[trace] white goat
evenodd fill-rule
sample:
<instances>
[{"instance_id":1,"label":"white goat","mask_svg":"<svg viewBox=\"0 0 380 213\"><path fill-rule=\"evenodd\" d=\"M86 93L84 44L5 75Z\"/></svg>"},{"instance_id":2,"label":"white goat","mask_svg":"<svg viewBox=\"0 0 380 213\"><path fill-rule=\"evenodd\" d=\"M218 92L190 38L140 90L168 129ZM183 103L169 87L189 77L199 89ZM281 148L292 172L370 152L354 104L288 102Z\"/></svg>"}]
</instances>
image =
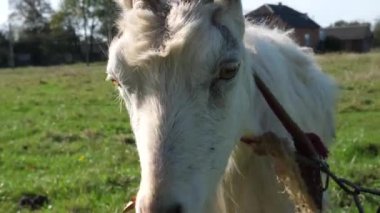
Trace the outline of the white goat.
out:
<instances>
[{"instance_id":1,"label":"white goat","mask_svg":"<svg viewBox=\"0 0 380 213\"><path fill-rule=\"evenodd\" d=\"M118 0L123 12L119 22L120 36L113 41L110 47L107 71L108 79L117 82L119 91L129 112L131 125L134 132L141 165L141 182L137 200L137 213L193 213L224 212L230 213L273 212L294 212L295 208L276 179L271 158L257 155L244 144L238 142L241 137L247 135L258 136L270 131L291 141L290 137L263 99L256 87L252 76L254 72L260 76L292 117L305 131L317 133L326 143L334 137L334 117L335 87L333 82L321 72L311 55L303 52L285 33L268 30L245 23L240 0L142 0Z\"/></svg>"}]
</instances>

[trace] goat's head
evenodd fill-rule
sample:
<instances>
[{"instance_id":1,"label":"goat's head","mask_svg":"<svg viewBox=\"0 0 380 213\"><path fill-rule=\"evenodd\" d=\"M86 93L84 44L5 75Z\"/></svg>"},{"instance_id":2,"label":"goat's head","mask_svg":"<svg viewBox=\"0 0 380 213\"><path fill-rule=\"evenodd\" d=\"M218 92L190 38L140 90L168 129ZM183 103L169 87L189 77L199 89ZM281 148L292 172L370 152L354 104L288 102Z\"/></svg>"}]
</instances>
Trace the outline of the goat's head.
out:
<instances>
[{"instance_id":1,"label":"goat's head","mask_svg":"<svg viewBox=\"0 0 380 213\"><path fill-rule=\"evenodd\" d=\"M247 93L242 82L248 77L244 72L242 39L244 31L244 23L240 0L222 0L215 2L211 0L120 0L122 15L119 21L120 36L111 43L107 72L108 78L118 83L118 88L128 110L132 128L134 132L141 164L141 183L137 201L137 211L142 213L189 212L206 212L209 208L231 152L242 133L242 123L248 100L242 100L242 94Z\"/></svg>"}]
</instances>

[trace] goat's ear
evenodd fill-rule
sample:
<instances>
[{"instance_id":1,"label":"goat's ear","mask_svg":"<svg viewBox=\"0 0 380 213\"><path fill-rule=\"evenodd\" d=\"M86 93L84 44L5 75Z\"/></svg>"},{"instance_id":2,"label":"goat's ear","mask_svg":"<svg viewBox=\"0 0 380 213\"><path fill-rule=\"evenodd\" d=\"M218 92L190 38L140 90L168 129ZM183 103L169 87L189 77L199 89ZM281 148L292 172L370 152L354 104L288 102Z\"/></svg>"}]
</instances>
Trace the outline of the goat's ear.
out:
<instances>
[{"instance_id":1,"label":"goat's ear","mask_svg":"<svg viewBox=\"0 0 380 213\"><path fill-rule=\"evenodd\" d=\"M228 26L232 30L237 33L239 33L239 37L242 37L244 32L244 28L245 28L243 11L242 7L241 0L215 0L215 2L221 4L223 9L219 12L219 18L221 22L222 23Z\"/></svg>"},{"instance_id":2,"label":"goat's ear","mask_svg":"<svg viewBox=\"0 0 380 213\"><path fill-rule=\"evenodd\" d=\"M204 3L202 4L212 3L215 1L213 0L200 0L200 2ZM181 0L184 2L196 2L196 0Z\"/></svg>"},{"instance_id":3,"label":"goat's ear","mask_svg":"<svg viewBox=\"0 0 380 213\"><path fill-rule=\"evenodd\" d=\"M114 0L122 9L127 10L132 9L133 5L133 0Z\"/></svg>"},{"instance_id":4,"label":"goat's ear","mask_svg":"<svg viewBox=\"0 0 380 213\"><path fill-rule=\"evenodd\" d=\"M158 12L164 7L160 0L115 0L121 8L125 10L142 8L144 9L148 9L154 12Z\"/></svg>"},{"instance_id":5,"label":"goat's ear","mask_svg":"<svg viewBox=\"0 0 380 213\"><path fill-rule=\"evenodd\" d=\"M243 14L242 6L241 1L242 0L216 0L216 1L221 3L226 9L227 12L231 13L231 15L242 16Z\"/></svg>"}]
</instances>

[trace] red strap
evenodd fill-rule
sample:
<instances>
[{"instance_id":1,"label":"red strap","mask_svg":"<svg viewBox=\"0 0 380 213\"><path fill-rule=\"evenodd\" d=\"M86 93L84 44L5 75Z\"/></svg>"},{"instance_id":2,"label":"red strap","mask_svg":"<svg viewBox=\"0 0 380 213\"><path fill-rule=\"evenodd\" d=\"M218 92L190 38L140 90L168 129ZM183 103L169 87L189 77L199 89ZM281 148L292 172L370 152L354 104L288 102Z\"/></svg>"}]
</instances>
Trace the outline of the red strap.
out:
<instances>
[{"instance_id":1,"label":"red strap","mask_svg":"<svg viewBox=\"0 0 380 213\"><path fill-rule=\"evenodd\" d=\"M307 138L308 137L314 148L317 152L320 157L327 160L329 152L327 148L322 141L319 136L314 133L306 133Z\"/></svg>"}]
</instances>

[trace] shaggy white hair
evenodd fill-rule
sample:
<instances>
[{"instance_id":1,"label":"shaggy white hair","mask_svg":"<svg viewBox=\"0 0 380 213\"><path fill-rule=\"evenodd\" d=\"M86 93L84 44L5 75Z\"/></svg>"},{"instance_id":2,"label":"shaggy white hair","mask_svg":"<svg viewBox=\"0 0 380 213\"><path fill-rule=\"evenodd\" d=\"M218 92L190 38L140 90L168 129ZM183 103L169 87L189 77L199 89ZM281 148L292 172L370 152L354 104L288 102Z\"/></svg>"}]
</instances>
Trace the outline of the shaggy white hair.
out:
<instances>
[{"instance_id":1,"label":"shaggy white hair","mask_svg":"<svg viewBox=\"0 0 380 213\"><path fill-rule=\"evenodd\" d=\"M261 26L257 26L246 23L245 41L247 62L249 63L253 73L257 73L262 79L296 123L302 127L303 131L317 133L325 143L330 143L335 135L334 109L336 97L336 84L322 72L310 52L305 53L303 48L299 47L290 37L288 33L277 30L271 30ZM224 195L221 203L225 204L224 212L292 212L294 209L281 185L277 184L276 176L270 156L259 156L247 149L246 144L240 144L235 149L230 159L221 189ZM266 102L261 96L260 92L252 85L251 89L253 105L253 112L255 119L252 123L255 127L254 135L261 135L267 132L273 132L282 137L292 141L290 136L281 125L268 107Z\"/></svg>"}]
</instances>

